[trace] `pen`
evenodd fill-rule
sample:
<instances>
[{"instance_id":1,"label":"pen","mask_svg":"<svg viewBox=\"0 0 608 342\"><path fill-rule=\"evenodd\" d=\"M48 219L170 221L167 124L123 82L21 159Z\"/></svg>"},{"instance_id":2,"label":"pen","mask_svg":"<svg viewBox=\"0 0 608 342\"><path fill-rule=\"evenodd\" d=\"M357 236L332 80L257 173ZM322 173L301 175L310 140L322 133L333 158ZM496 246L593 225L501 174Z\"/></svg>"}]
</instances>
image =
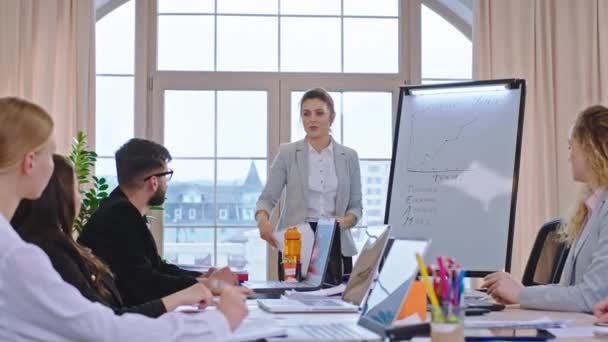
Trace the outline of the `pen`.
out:
<instances>
[{"instance_id":1,"label":"pen","mask_svg":"<svg viewBox=\"0 0 608 342\"><path fill-rule=\"evenodd\" d=\"M448 274L447 273L443 262L443 258L439 255L437 258L439 270L441 286L442 299L445 300L448 298L449 287L447 283Z\"/></svg>"},{"instance_id":2,"label":"pen","mask_svg":"<svg viewBox=\"0 0 608 342\"><path fill-rule=\"evenodd\" d=\"M466 271L461 269L458 276L458 304L460 304L461 299L464 292L464 278L466 274Z\"/></svg>"},{"instance_id":3,"label":"pen","mask_svg":"<svg viewBox=\"0 0 608 342\"><path fill-rule=\"evenodd\" d=\"M441 309L435 293L429 279L426 267L422 258L419 253L416 253L416 257L421 275L422 275L424 284L426 285L428 294L432 305L433 321L438 322L443 322L444 320L442 316Z\"/></svg>"}]
</instances>

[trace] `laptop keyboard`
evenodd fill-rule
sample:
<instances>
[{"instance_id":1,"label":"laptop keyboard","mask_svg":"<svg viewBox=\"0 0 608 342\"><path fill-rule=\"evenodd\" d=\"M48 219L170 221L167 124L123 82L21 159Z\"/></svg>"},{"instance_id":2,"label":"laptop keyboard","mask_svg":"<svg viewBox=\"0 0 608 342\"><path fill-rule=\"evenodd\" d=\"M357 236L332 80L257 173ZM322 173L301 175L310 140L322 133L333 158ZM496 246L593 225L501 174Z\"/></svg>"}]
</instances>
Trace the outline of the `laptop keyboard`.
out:
<instances>
[{"instance_id":1,"label":"laptop keyboard","mask_svg":"<svg viewBox=\"0 0 608 342\"><path fill-rule=\"evenodd\" d=\"M314 338L321 339L360 339L366 337L353 329L349 326L344 324L335 323L333 324L309 325L300 325L301 329L308 335Z\"/></svg>"}]
</instances>

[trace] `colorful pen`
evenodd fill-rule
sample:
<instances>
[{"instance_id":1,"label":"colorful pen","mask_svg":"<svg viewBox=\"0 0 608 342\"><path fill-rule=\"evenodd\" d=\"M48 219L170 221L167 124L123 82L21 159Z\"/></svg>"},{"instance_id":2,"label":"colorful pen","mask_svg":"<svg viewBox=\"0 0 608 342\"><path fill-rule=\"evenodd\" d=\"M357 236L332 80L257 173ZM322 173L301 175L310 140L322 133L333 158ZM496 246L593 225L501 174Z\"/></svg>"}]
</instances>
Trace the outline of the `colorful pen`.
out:
<instances>
[{"instance_id":1,"label":"colorful pen","mask_svg":"<svg viewBox=\"0 0 608 342\"><path fill-rule=\"evenodd\" d=\"M432 316L434 322L442 322L444 321L436 294L430 281L429 278L426 267L422 258L420 254L416 252L416 257L421 275L422 275L424 284L426 285L428 294L432 305Z\"/></svg>"}]
</instances>

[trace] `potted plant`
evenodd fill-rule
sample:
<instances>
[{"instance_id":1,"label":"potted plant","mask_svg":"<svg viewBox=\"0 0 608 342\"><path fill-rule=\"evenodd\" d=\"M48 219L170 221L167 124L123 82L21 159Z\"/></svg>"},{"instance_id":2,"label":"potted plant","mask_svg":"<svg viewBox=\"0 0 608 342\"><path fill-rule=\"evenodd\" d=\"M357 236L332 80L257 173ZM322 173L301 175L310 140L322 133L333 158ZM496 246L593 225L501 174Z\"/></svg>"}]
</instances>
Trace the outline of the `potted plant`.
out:
<instances>
[{"instance_id":1,"label":"potted plant","mask_svg":"<svg viewBox=\"0 0 608 342\"><path fill-rule=\"evenodd\" d=\"M108 185L105 178L101 177L97 177L92 174L97 160L97 155L95 152L88 150L88 145L86 139L86 135L80 130L77 135L73 140L69 157L74 167L80 192L82 196L81 209L79 214L75 221L74 229L80 234L84 225L86 224L91 216L99 206L100 202L108 196Z\"/></svg>"}]
</instances>

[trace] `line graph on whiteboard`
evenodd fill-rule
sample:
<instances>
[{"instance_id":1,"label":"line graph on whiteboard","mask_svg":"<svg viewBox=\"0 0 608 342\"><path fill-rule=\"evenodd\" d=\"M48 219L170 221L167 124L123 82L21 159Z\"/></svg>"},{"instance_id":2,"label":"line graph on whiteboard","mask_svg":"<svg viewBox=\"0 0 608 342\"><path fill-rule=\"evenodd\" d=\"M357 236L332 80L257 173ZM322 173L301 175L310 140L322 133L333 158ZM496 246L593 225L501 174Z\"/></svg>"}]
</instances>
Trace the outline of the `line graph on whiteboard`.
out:
<instances>
[{"instance_id":1,"label":"line graph on whiteboard","mask_svg":"<svg viewBox=\"0 0 608 342\"><path fill-rule=\"evenodd\" d=\"M407 171L415 173L457 173L469 171L471 161L461 157L470 155L469 151L475 147L470 145L475 142L468 138L467 134L475 130L474 126L479 123L478 117L464 118L461 116L451 118L446 116L441 118L441 120L449 120L454 122L438 126L430 121L438 119L422 115L414 114L411 117L411 126L410 141L407 162Z\"/></svg>"}]
</instances>

